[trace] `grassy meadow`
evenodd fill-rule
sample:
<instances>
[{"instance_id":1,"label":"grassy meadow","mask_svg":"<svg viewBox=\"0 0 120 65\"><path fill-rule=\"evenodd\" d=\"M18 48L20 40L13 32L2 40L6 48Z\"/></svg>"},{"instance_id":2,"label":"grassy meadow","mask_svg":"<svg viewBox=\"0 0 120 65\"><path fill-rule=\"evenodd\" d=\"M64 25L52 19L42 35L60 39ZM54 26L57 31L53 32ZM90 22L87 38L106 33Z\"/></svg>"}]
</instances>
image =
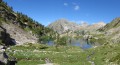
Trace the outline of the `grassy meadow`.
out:
<instances>
[{"instance_id":1,"label":"grassy meadow","mask_svg":"<svg viewBox=\"0 0 120 65\"><path fill-rule=\"evenodd\" d=\"M17 65L33 65L44 64L46 63L45 60L47 58L49 59L51 63L56 63L58 65L90 65L92 64L88 61L93 61L95 64L96 65L107 65L120 64L120 58L117 58L117 56L120 57L119 53L120 51L120 47L119 49L120 44L112 45L105 45L95 48L91 48L86 50L82 50L80 47L70 46L60 46L57 48L54 46L49 46L41 44L26 44L24 45L14 46L10 47L10 49L6 51L10 57L9 59L13 57L15 57L16 58L18 62ZM88 60L88 56L90 56L89 60ZM91 54L94 53L93 55Z\"/></svg>"}]
</instances>

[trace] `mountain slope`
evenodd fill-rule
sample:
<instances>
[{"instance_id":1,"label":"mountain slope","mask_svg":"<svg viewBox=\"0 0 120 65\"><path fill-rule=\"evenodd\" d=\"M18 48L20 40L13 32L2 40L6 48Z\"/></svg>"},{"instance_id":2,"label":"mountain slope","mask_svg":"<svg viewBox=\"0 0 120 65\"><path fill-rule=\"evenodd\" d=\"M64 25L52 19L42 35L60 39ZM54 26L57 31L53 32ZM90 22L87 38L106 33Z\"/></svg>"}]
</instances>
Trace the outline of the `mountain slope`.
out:
<instances>
[{"instance_id":1,"label":"mountain slope","mask_svg":"<svg viewBox=\"0 0 120 65\"><path fill-rule=\"evenodd\" d=\"M18 12L14 12L11 6L10 8L5 2L1 1L0 6L0 32L4 34L0 34L0 38L1 42L0 43L4 43L8 42L20 44L29 43L37 43L39 40L39 42L43 40L42 37L42 36L46 37L45 36L47 37L47 35L50 35L53 31L51 29L47 28L40 24L36 21L24 14ZM9 44L11 43L6 43Z\"/></svg>"},{"instance_id":2,"label":"mountain slope","mask_svg":"<svg viewBox=\"0 0 120 65\"><path fill-rule=\"evenodd\" d=\"M105 31L109 30L113 28L116 28L120 26L120 16L119 18L115 18L112 22L109 23L105 26L99 29L101 31Z\"/></svg>"},{"instance_id":3,"label":"mountain slope","mask_svg":"<svg viewBox=\"0 0 120 65\"><path fill-rule=\"evenodd\" d=\"M77 30L79 27L79 25L75 23L71 22L67 21L69 20L64 19L60 19L54 22L49 25L48 26L48 27L61 34L62 33L63 33L69 30L72 31Z\"/></svg>"},{"instance_id":4,"label":"mountain slope","mask_svg":"<svg viewBox=\"0 0 120 65\"><path fill-rule=\"evenodd\" d=\"M106 37L109 38L111 44L112 43L120 43L120 38L119 40L120 36L120 17L116 18L114 20L103 27L97 30L105 32Z\"/></svg>"},{"instance_id":5,"label":"mountain slope","mask_svg":"<svg viewBox=\"0 0 120 65\"><path fill-rule=\"evenodd\" d=\"M59 34L64 33L68 31L79 31L83 30L92 31L96 30L106 25L104 22L101 22L91 25L86 24L88 23L84 23L80 25L79 25L75 23L67 21L69 20L64 19L60 19L54 22L47 26L50 28L59 33Z\"/></svg>"},{"instance_id":6,"label":"mountain slope","mask_svg":"<svg viewBox=\"0 0 120 65\"><path fill-rule=\"evenodd\" d=\"M15 25L11 23L7 24L6 23L2 23L2 25L1 26L6 29L6 32L9 33L11 38L13 38L16 42L16 44L31 43L37 43L38 39L36 36L34 36L31 34L27 32Z\"/></svg>"},{"instance_id":7,"label":"mountain slope","mask_svg":"<svg viewBox=\"0 0 120 65\"><path fill-rule=\"evenodd\" d=\"M91 31L96 30L100 28L105 26L106 24L103 22L99 22L91 25L81 25L80 30L86 30Z\"/></svg>"}]
</instances>

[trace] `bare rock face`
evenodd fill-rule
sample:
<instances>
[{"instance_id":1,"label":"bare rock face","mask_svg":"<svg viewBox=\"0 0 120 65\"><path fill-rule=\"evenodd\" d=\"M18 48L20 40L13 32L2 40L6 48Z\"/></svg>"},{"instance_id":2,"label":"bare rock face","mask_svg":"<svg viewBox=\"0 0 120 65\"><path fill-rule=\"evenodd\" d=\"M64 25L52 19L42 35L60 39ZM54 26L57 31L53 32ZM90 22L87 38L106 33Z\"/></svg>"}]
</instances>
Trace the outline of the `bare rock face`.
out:
<instances>
[{"instance_id":1,"label":"bare rock face","mask_svg":"<svg viewBox=\"0 0 120 65\"><path fill-rule=\"evenodd\" d=\"M1 25L6 31L2 34L1 32L2 37L4 37L2 38L3 40L7 40L7 42L11 42L11 43L14 43L18 45L20 45L25 43L37 43L38 39L36 37L26 31L17 26L11 23L8 24L7 23L2 23L2 25ZM0 30L2 30L2 28L0 28ZM7 34L5 34L6 32ZM4 36L3 34L5 34ZM6 42L6 41L3 41ZM10 43L7 43L10 44ZM6 37L7 36L7 37ZM4 39L3 38L4 38Z\"/></svg>"}]
</instances>

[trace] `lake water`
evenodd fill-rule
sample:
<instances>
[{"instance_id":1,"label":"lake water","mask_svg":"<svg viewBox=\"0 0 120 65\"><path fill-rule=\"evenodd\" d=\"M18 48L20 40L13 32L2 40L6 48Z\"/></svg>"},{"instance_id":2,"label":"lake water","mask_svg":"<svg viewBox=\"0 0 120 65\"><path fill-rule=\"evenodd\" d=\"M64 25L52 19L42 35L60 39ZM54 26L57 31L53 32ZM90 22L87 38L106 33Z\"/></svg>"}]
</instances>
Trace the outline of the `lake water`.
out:
<instances>
[{"instance_id":1,"label":"lake water","mask_svg":"<svg viewBox=\"0 0 120 65\"><path fill-rule=\"evenodd\" d=\"M73 39L72 38L71 43L66 44L69 46L78 46L82 48L83 49L88 49L94 46L94 44L86 41L82 39ZM54 46L55 45L53 41L49 41L47 44L47 45L52 46Z\"/></svg>"}]
</instances>

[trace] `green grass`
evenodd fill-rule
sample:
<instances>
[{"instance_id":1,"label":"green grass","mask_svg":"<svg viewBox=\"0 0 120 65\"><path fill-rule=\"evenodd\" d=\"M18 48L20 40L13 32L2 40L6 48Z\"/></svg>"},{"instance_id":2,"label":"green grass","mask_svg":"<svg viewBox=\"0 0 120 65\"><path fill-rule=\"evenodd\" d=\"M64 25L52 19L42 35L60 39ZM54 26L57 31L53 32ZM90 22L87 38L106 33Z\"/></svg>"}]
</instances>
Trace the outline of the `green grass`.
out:
<instances>
[{"instance_id":1,"label":"green grass","mask_svg":"<svg viewBox=\"0 0 120 65\"><path fill-rule=\"evenodd\" d=\"M94 51L96 53L92 56L91 61L92 59L95 63L95 65L110 65L110 63L114 63L111 65L117 64L115 65L119 64L118 65L120 64L119 60L120 62L120 56L118 55L120 51L120 44L107 44L109 45L104 45L94 49L89 50L90 52Z\"/></svg>"},{"instance_id":2,"label":"green grass","mask_svg":"<svg viewBox=\"0 0 120 65\"><path fill-rule=\"evenodd\" d=\"M36 47L41 47L41 45L39 45L37 44L37 46L36 45L32 45L31 46L29 45L27 46L26 44L25 46L14 46L10 48L12 49L12 51L9 50L9 51L7 51L9 56L11 56L11 57L13 56L17 58L18 62L17 65L20 65L21 64L21 65L37 65L37 64L44 64L45 63L45 58L49 58L51 60L52 63L56 63L61 65L83 65L83 64L89 65L90 63L86 60L86 57L87 56L83 50L80 49L80 47L68 47L68 46L59 46L57 50L56 47L53 47L52 46L45 49L37 48ZM35 48L33 47L36 46ZM43 44L42 46L44 46ZM32 61L32 63L30 61ZM29 46L29 48L28 47ZM37 49L35 50L35 49ZM27 62L25 63L25 62ZM14 53L13 52L14 52ZM32 64L33 63L33 64ZM35 63L35 64L34 64Z\"/></svg>"},{"instance_id":3,"label":"green grass","mask_svg":"<svg viewBox=\"0 0 120 65\"><path fill-rule=\"evenodd\" d=\"M91 34L94 36L92 37L96 37L91 39L90 38L90 42L95 43L99 43L100 45L104 45L102 44L107 43L107 41L105 41L110 39L106 38L104 34ZM94 39L97 38L99 39Z\"/></svg>"},{"instance_id":4,"label":"green grass","mask_svg":"<svg viewBox=\"0 0 120 65\"><path fill-rule=\"evenodd\" d=\"M90 60L94 61L95 65L108 65L112 62L114 64L118 64L118 65L120 64L119 62L120 60L119 58L120 54L119 56L120 48L120 44L111 44L113 45L107 44L96 48L92 48L84 51L79 47L71 46L59 46L57 50L56 47L52 46L50 46L39 44L25 44L27 45L19 46L13 46L12 45L11 50L7 50L8 55L11 57L13 56L16 57L18 62L17 65L31 65L44 64L45 62L45 58L49 58L50 59L52 63L56 63L60 65L92 65L88 62L87 58L89 54L90 55L93 51L95 54L91 56Z\"/></svg>"},{"instance_id":5,"label":"green grass","mask_svg":"<svg viewBox=\"0 0 120 65\"><path fill-rule=\"evenodd\" d=\"M43 64L45 62L41 61L31 60L21 60L16 64L19 65L32 65Z\"/></svg>"}]
</instances>

